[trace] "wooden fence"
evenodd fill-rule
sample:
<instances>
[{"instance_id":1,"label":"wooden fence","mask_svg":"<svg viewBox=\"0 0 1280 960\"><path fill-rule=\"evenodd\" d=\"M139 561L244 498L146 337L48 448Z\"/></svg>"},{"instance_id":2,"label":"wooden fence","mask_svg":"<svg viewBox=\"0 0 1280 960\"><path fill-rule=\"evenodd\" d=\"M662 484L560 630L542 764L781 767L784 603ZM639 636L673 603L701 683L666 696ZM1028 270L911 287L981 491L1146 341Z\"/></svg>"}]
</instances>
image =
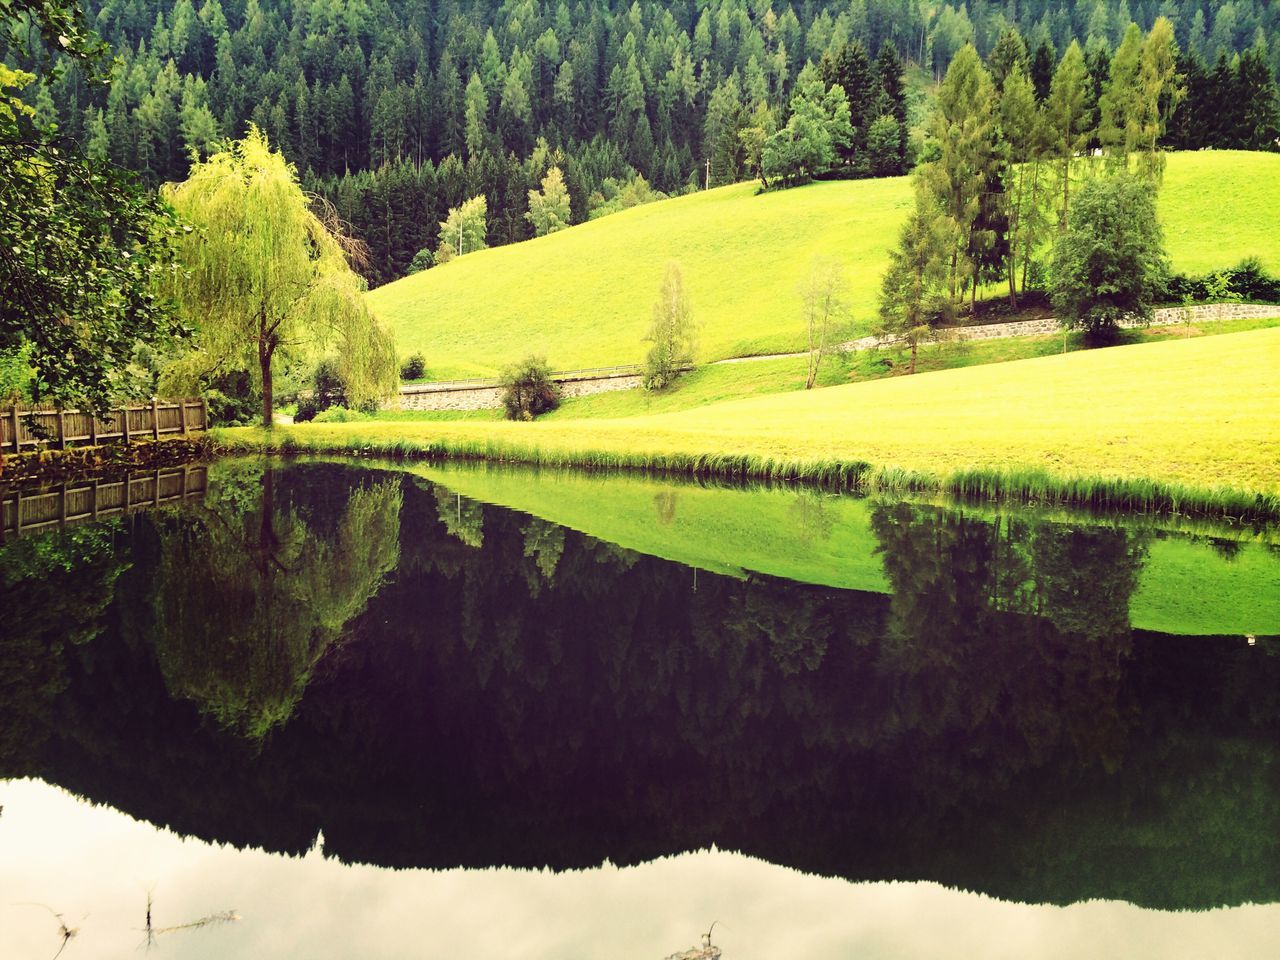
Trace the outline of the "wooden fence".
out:
<instances>
[{"instance_id":1,"label":"wooden fence","mask_svg":"<svg viewBox=\"0 0 1280 960\"><path fill-rule=\"evenodd\" d=\"M103 419L80 410L34 409L24 410L14 406L0 416L0 452L13 453L44 447L64 449L74 444L85 443L94 446L104 443L121 442L126 444L139 439L159 439L164 436L183 435L206 430L208 423L207 403L200 398L171 401L154 400L147 404L125 406L112 411Z\"/></svg>"},{"instance_id":2,"label":"wooden fence","mask_svg":"<svg viewBox=\"0 0 1280 960\"><path fill-rule=\"evenodd\" d=\"M90 479L37 488L0 487L0 540L115 516L169 504L202 499L207 489L208 475L206 466L189 466L130 474L126 477L112 480Z\"/></svg>"}]
</instances>

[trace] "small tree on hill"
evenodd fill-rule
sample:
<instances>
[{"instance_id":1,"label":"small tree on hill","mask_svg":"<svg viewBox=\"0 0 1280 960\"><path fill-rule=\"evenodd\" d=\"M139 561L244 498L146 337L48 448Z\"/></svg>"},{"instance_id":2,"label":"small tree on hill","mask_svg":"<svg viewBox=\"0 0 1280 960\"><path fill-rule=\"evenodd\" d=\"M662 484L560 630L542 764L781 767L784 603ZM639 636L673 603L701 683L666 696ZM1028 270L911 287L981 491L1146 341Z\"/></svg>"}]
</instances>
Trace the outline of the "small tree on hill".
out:
<instances>
[{"instance_id":1,"label":"small tree on hill","mask_svg":"<svg viewBox=\"0 0 1280 960\"><path fill-rule=\"evenodd\" d=\"M918 182L915 207L902 231L898 247L890 253L890 265L882 281L877 336L891 338L908 346L911 352L909 373L915 373L918 348L921 342L935 337L935 320L945 315L950 302L946 293L950 244L947 220L936 207L927 188Z\"/></svg>"},{"instance_id":2,"label":"small tree on hill","mask_svg":"<svg viewBox=\"0 0 1280 960\"><path fill-rule=\"evenodd\" d=\"M544 357L531 355L519 362L505 367L500 375L501 399L507 419L529 421L541 414L554 409L559 405L560 395L559 386L552 380L550 367Z\"/></svg>"},{"instance_id":3,"label":"small tree on hill","mask_svg":"<svg viewBox=\"0 0 1280 960\"><path fill-rule=\"evenodd\" d=\"M829 349L829 343L834 329L844 317L846 312L844 274L839 262L815 258L809 276L800 288L808 347L808 363L805 389L812 389L815 385L821 364Z\"/></svg>"},{"instance_id":4,"label":"small tree on hill","mask_svg":"<svg viewBox=\"0 0 1280 960\"><path fill-rule=\"evenodd\" d=\"M1091 339L1104 339L1114 334L1123 319L1148 320L1152 313L1152 305L1168 269L1161 228L1157 218L1154 187L1126 173L1086 181L1076 196L1068 229L1055 241L1050 268L1051 296L1061 322L1068 329L1083 329Z\"/></svg>"},{"instance_id":5,"label":"small tree on hill","mask_svg":"<svg viewBox=\"0 0 1280 960\"><path fill-rule=\"evenodd\" d=\"M185 270L169 284L180 315L195 328L197 349L165 371L170 386L179 389L201 377L225 368L253 370L261 383L263 427L272 427L274 360L335 346L348 400L359 405L392 393L397 385L394 343L372 315L364 299L365 285L347 261L357 248L318 217L297 182L295 169L270 147L265 136L251 126L247 137L192 167L188 181L165 188L164 196L195 229L179 240L179 258Z\"/></svg>"},{"instance_id":6,"label":"small tree on hill","mask_svg":"<svg viewBox=\"0 0 1280 960\"><path fill-rule=\"evenodd\" d=\"M667 267L657 301L653 304L652 321L644 341L652 344L645 359L642 383L646 390L657 390L669 386L684 368L692 364L696 350L696 330L688 297L684 289L682 272L678 263L672 261Z\"/></svg>"},{"instance_id":7,"label":"small tree on hill","mask_svg":"<svg viewBox=\"0 0 1280 960\"><path fill-rule=\"evenodd\" d=\"M466 200L460 207L450 209L445 221L440 222L439 243L435 259L436 264L442 264L453 258L487 247L487 198L483 195Z\"/></svg>"},{"instance_id":8,"label":"small tree on hill","mask_svg":"<svg viewBox=\"0 0 1280 960\"><path fill-rule=\"evenodd\" d=\"M570 198L560 167L552 166L541 182L541 191L531 189L528 193L529 210L524 216L533 225L536 236L542 236L564 229L570 225Z\"/></svg>"}]
</instances>

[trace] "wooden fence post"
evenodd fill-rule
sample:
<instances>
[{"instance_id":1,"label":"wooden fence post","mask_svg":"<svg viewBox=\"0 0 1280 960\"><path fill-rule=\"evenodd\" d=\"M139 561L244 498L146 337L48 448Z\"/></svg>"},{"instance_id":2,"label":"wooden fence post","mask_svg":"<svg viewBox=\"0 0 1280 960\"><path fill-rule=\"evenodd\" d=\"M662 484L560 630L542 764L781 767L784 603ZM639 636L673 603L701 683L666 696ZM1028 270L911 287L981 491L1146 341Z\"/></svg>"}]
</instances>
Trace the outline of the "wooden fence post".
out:
<instances>
[{"instance_id":1,"label":"wooden fence post","mask_svg":"<svg viewBox=\"0 0 1280 960\"><path fill-rule=\"evenodd\" d=\"M66 450L66 423L65 421L66 413L65 409L59 409L57 413L58 415L58 442L60 450Z\"/></svg>"},{"instance_id":2,"label":"wooden fence post","mask_svg":"<svg viewBox=\"0 0 1280 960\"><path fill-rule=\"evenodd\" d=\"M209 430L208 408L207 397L201 397L202 420L201 429L205 431Z\"/></svg>"},{"instance_id":3,"label":"wooden fence post","mask_svg":"<svg viewBox=\"0 0 1280 960\"><path fill-rule=\"evenodd\" d=\"M20 452L20 421L18 407L16 402L11 410L11 418L12 436L13 452L16 454Z\"/></svg>"},{"instance_id":4,"label":"wooden fence post","mask_svg":"<svg viewBox=\"0 0 1280 960\"><path fill-rule=\"evenodd\" d=\"M90 419L90 431L89 442L91 447L96 447L97 443L98 421L96 412L90 411L89 415ZM95 517L96 515L96 507L95 509Z\"/></svg>"},{"instance_id":5,"label":"wooden fence post","mask_svg":"<svg viewBox=\"0 0 1280 960\"><path fill-rule=\"evenodd\" d=\"M181 434L185 437L188 433L186 413L186 408L187 402L185 398L178 401L178 405Z\"/></svg>"},{"instance_id":6,"label":"wooden fence post","mask_svg":"<svg viewBox=\"0 0 1280 960\"><path fill-rule=\"evenodd\" d=\"M128 415L129 411L127 406L121 407L121 418L122 442L127 446L130 442L130 432Z\"/></svg>"},{"instance_id":7,"label":"wooden fence post","mask_svg":"<svg viewBox=\"0 0 1280 960\"><path fill-rule=\"evenodd\" d=\"M158 412L158 398L153 397L151 404L152 427L153 439L158 440L160 435L159 429Z\"/></svg>"}]
</instances>

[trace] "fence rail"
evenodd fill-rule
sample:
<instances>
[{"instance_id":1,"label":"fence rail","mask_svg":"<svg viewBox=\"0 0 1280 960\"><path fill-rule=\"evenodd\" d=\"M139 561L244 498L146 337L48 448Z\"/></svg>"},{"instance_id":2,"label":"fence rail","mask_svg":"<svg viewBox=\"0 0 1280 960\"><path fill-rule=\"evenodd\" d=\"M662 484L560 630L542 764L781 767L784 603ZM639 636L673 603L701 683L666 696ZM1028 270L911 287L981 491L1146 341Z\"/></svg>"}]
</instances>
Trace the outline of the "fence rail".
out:
<instances>
[{"instance_id":1,"label":"fence rail","mask_svg":"<svg viewBox=\"0 0 1280 960\"><path fill-rule=\"evenodd\" d=\"M113 480L93 479L70 482L51 487L29 488L0 486L0 540L96 520L179 502L203 499L208 485L207 466L190 466L137 473Z\"/></svg>"},{"instance_id":2,"label":"fence rail","mask_svg":"<svg viewBox=\"0 0 1280 960\"><path fill-rule=\"evenodd\" d=\"M62 448L83 443L93 446L113 442L129 443L138 439L159 439L163 436L186 435L208 429L207 403L201 399L183 399L120 407L100 418L87 411L43 408L25 410L15 405L0 415L0 453L20 453L23 449Z\"/></svg>"},{"instance_id":3,"label":"fence rail","mask_svg":"<svg viewBox=\"0 0 1280 960\"><path fill-rule=\"evenodd\" d=\"M469 379L402 385L398 391L403 395L485 389L501 387L501 380L497 378L473 378ZM549 379L558 382L562 382L586 379L605 379L615 377L639 375L643 368L638 364L623 365L552 372Z\"/></svg>"}]
</instances>

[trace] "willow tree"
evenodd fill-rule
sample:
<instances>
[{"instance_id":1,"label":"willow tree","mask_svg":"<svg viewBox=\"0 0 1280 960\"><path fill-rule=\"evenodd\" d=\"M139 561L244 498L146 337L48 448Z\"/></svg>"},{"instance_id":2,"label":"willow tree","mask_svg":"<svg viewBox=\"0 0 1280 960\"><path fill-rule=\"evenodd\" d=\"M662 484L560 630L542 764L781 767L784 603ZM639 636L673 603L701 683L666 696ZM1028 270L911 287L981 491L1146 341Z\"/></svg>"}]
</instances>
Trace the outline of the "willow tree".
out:
<instances>
[{"instance_id":1,"label":"willow tree","mask_svg":"<svg viewBox=\"0 0 1280 960\"><path fill-rule=\"evenodd\" d=\"M264 428L272 427L273 390L272 367L277 359L317 357L334 348L349 402L360 404L391 394L398 384L393 340L365 306L365 282L351 269L351 260L360 248L318 215L311 199L300 189L295 168L269 146L266 136L252 126L247 136L192 167L188 180L164 188L165 197L193 228L180 242L179 257L184 269L172 282L174 299L183 318L195 329L197 349L174 364L165 376L170 386L181 390L200 377L217 371L247 369L260 379Z\"/></svg>"}]
</instances>

